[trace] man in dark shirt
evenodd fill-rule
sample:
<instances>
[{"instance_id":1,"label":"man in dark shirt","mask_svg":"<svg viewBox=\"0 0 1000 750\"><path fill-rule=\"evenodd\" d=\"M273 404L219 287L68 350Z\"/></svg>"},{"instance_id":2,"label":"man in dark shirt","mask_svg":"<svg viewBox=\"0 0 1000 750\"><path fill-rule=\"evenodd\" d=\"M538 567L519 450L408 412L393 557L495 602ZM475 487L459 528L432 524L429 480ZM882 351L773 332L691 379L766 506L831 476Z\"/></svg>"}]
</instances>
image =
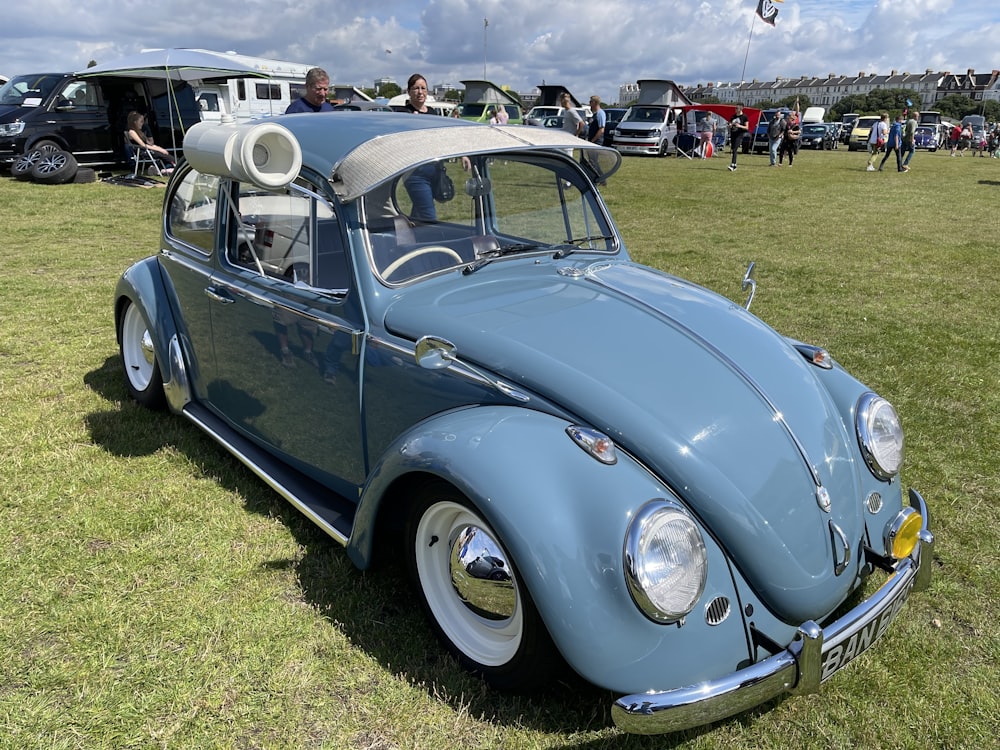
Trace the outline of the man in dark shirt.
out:
<instances>
[{"instance_id":1,"label":"man in dark shirt","mask_svg":"<svg viewBox=\"0 0 1000 750\"><path fill-rule=\"evenodd\" d=\"M322 68L314 67L307 72L305 83L306 90L304 95L293 102L286 108L285 114L309 112L333 111L333 107L327 100L327 95L329 88L329 76Z\"/></svg>"}]
</instances>

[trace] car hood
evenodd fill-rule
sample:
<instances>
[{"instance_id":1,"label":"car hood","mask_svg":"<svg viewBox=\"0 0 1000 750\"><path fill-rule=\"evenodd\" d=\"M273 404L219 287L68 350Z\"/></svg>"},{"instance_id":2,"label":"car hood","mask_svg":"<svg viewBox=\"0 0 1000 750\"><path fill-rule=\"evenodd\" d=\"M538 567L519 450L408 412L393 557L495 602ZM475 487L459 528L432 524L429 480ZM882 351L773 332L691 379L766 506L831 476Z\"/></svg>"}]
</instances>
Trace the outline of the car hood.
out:
<instances>
[{"instance_id":1,"label":"car hood","mask_svg":"<svg viewBox=\"0 0 1000 750\"><path fill-rule=\"evenodd\" d=\"M850 587L863 533L857 453L845 424L813 366L785 339L737 304L688 282L627 261L593 263L521 259L496 262L470 275L457 274L405 290L388 308L385 323L390 332L415 340L426 334L445 338L457 346L459 356L559 405L606 433L677 492L727 550L756 592L778 616L793 624L831 612ZM832 520L847 538L854 553L849 570L837 577L833 565L845 556L835 548ZM817 502L817 481L829 492L832 508L828 513Z\"/></svg>"},{"instance_id":2,"label":"car hood","mask_svg":"<svg viewBox=\"0 0 1000 750\"><path fill-rule=\"evenodd\" d=\"M29 109L20 106L8 105L0 105L0 123L12 122Z\"/></svg>"}]
</instances>

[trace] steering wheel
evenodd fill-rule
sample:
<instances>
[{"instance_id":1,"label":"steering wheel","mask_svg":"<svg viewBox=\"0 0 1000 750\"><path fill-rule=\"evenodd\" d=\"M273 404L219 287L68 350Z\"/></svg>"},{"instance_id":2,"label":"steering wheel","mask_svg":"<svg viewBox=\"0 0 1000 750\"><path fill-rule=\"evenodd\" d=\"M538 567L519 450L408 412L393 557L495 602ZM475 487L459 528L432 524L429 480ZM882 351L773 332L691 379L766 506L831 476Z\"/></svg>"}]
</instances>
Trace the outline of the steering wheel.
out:
<instances>
[{"instance_id":1,"label":"steering wheel","mask_svg":"<svg viewBox=\"0 0 1000 750\"><path fill-rule=\"evenodd\" d=\"M387 266L382 272L383 276L387 278L393 275L398 269L411 260L423 255L430 253L443 253L452 257L456 262L460 264L464 262L461 256L453 249L445 246L435 245L431 245L417 248L406 253Z\"/></svg>"}]
</instances>

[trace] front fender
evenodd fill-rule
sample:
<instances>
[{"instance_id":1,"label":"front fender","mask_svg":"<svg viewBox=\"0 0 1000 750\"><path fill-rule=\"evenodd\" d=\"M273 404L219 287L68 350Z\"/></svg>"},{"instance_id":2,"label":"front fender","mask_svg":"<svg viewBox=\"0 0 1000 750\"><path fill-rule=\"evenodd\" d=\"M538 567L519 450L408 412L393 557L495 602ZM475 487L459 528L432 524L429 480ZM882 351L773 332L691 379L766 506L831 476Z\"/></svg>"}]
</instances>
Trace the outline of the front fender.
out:
<instances>
[{"instance_id":1,"label":"front fender","mask_svg":"<svg viewBox=\"0 0 1000 750\"><path fill-rule=\"evenodd\" d=\"M127 301L137 306L144 318L152 340L168 403L172 411L178 411L191 400L191 396L187 366L182 352L181 337L169 302L170 294L158 260L154 255L136 262L123 273L116 285L114 307L116 330L120 345L121 318Z\"/></svg>"},{"instance_id":2,"label":"front fender","mask_svg":"<svg viewBox=\"0 0 1000 750\"><path fill-rule=\"evenodd\" d=\"M566 420L518 407L492 406L468 408L443 414L423 422L393 444L381 458L363 492L347 552L362 569L368 565L372 553L374 524L382 499L394 481L407 473L431 474L452 483L468 497L501 538L559 650L570 665L590 682L614 690L648 690L664 684L687 684L735 666L750 655L728 564L710 535L704 534L709 557L709 577L703 599L683 626L655 624L639 612L626 587L623 569L623 546L628 524L636 510L651 499L672 496L663 484L624 454L610 467L590 457L565 434ZM707 626L703 610L717 596L728 596L736 613L718 625Z\"/></svg>"}]
</instances>

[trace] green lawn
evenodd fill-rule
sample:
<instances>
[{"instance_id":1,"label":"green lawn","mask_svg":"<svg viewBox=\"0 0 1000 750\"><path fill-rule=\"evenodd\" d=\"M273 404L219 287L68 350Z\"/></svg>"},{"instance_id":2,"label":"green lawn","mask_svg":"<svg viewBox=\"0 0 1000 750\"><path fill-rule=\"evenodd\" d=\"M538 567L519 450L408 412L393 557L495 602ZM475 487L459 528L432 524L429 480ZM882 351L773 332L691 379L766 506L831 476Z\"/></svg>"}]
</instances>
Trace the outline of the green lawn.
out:
<instances>
[{"instance_id":1,"label":"green lawn","mask_svg":"<svg viewBox=\"0 0 1000 750\"><path fill-rule=\"evenodd\" d=\"M727 157L701 161L629 157L604 192L634 258L697 281L742 304L739 282L748 260L756 261L759 287L752 311L784 333L828 348L839 361L896 405L908 435L904 485L918 487L931 505L937 540L932 588L913 597L882 642L811 696L788 699L710 727L660 738L628 737L609 724L610 694L573 683L532 698L497 694L461 672L434 640L400 571L358 572L342 550L184 419L145 411L126 399L110 312L114 282L126 266L156 249L162 192L97 184L45 186L0 178L0 494L0 748L463 748L987 748L1000 736L1000 669L997 478L1000 473L1000 384L991 359L1000 342L1000 271L997 264L1000 196L1000 160L918 153L908 174L864 172L865 155L841 151L800 153L793 168L768 169L766 156L741 156L737 173L726 171Z\"/></svg>"}]
</instances>

